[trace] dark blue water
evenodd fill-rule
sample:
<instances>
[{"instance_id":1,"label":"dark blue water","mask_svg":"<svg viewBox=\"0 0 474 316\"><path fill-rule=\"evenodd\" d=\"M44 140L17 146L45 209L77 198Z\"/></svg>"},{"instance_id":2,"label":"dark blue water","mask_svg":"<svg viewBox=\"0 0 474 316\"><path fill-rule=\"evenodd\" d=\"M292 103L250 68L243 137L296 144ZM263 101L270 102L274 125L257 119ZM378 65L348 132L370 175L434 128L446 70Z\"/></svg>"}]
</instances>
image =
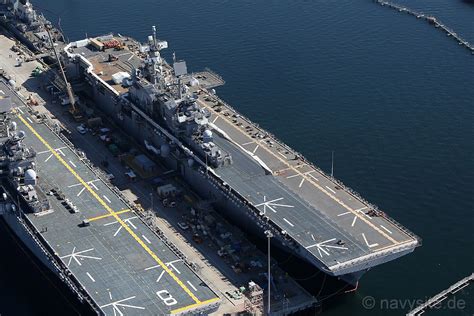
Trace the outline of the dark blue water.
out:
<instances>
[{"instance_id":1,"label":"dark blue water","mask_svg":"<svg viewBox=\"0 0 474 316\"><path fill-rule=\"evenodd\" d=\"M341 298L326 308L325 315L399 315L406 311L403 301L432 295L472 272L474 265L474 56L440 31L416 18L375 4L369 0L312 1L308 0L250 0L233 1L211 0L139 1L43 0L38 3L54 21L60 13L62 27L71 40L114 31L144 40L152 25L157 25L160 37L169 41L168 57L174 50L178 57L187 60L189 69L198 70L208 66L223 76L228 83L218 90L219 95L244 114L275 134L325 170L330 168L331 151L335 150L335 175L423 238L423 246L410 255L372 270L363 278L358 292ZM433 14L469 41L474 43L474 6L470 0L398 0L418 10ZM43 282L41 277L28 279L18 277L9 287L10 296L23 297L21 304L26 305L25 314L44 303L23 291L24 284ZM10 315L16 303L0 297L0 314ZM363 307L363 298L369 295L375 298L376 308L369 310ZM380 308L383 300L393 300L399 305ZM5 278L0 265L0 282Z\"/></svg>"}]
</instances>

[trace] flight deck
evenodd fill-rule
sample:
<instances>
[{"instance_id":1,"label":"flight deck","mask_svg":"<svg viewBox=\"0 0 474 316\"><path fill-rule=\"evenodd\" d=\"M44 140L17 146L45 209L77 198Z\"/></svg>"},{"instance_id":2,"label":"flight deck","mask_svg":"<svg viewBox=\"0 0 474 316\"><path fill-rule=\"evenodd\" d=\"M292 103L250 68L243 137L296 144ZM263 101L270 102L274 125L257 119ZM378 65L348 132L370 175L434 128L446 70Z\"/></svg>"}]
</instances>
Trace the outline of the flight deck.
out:
<instances>
[{"instance_id":1,"label":"flight deck","mask_svg":"<svg viewBox=\"0 0 474 316\"><path fill-rule=\"evenodd\" d=\"M388 255L410 251L419 244L418 238L372 205L366 202L355 193L308 162L302 156L281 143L274 137L247 119L216 97L208 93L201 93L197 102L212 113L210 120L222 133L213 140L216 144L232 154L233 160L232 165L213 169L217 174L256 207L262 216L266 216L300 244L330 270L337 274L339 270L344 270L364 260L371 260Z\"/></svg>"},{"instance_id":2,"label":"flight deck","mask_svg":"<svg viewBox=\"0 0 474 316\"><path fill-rule=\"evenodd\" d=\"M190 82L187 86L188 92L196 97L196 104L210 113L209 125L214 131L213 144L232 157L232 164L212 168L213 173L245 199L260 217L273 223L280 233L296 242L300 254L330 274L340 275L361 271L404 255L412 251L421 243L420 239L376 207L362 199L359 195L306 160L303 156L281 142L275 137L242 115L201 84L194 86ZM111 49L97 50L89 43L80 41L69 45L65 50L69 55L71 60L87 63L87 72L100 81L116 96L130 94L129 85L117 84L111 79L114 74L123 71L129 71L142 63L146 55L140 52L135 41L126 37L116 37L109 35L105 40L123 42L121 50ZM153 120L135 106L130 106L148 122ZM171 65L163 62L164 73L173 71ZM149 91L154 89L152 85L145 85ZM150 123L156 128L156 124Z\"/></svg>"},{"instance_id":3,"label":"flight deck","mask_svg":"<svg viewBox=\"0 0 474 316\"><path fill-rule=\"evenodd\" d=\"M19 129L26 133L25 144L35 150L39 184L51 205L51 211L42 213L28 214L29 219L41 235L105 314L111 315L124 312L128 315L180 314L186 312L210 312L218 307L219 297L166 245L159 238L115 193L90 170L74 149L69 147L44 124L28 113L27 109L15 95L1 82L0 89L5 93L10 94L15 103L19 105L16 109L18 116L14 118ZM88 221L90 225L83 225L84 220ZM59 191L62 199L56 198Z\"/></svg>"}]
</instances>

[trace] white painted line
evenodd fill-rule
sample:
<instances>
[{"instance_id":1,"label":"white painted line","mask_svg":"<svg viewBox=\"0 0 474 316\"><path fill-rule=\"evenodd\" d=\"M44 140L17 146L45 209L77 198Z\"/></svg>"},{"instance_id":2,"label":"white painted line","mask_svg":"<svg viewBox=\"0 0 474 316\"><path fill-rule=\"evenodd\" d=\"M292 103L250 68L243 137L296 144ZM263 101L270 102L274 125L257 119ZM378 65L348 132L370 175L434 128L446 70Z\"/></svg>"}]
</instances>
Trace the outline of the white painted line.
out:
<instances>
[{"instance_id":1,"label":"white painted line","mask_svg":"<svg viewBox=\"0 0 474 316\"><path fill-rule=\"evenodd\" d=\"M84 192L85 188L84 186L76 196L78 197L79 196Z\"/></svg>"},{"instance_id":2,"label":"white painted line","mask_svg":"<svg viewBox=\"0 0 474 316\"><path fill-rule=\"evenodd\" d=\"M88 184L95 188L97 191L99 190L97 186L92 182L96 181L100 181L99 180L96 180L88 182Z\"/></svg>"},{"instance_id":3,"label":"white painted line","mask_svg":"<svg viewBox=\"0 0 474 316\"><path fill-rule=\"evenodd\" d=\"M382 225L379 226L386 231L391 234L393 234L391 231L384 226Z\"/></svg>"},{"instance_id":4,"label":"white painted line","mask_svg":"<svg viewBox=\"0 0 474 316\"><path fill-rule=\"evenodd\" d=\"M253 151L252 153L255 154L256 151L258 150L259 146L258 144Z\"/></svg>"},{"instance_id":5,"label":"white painted line","mask_svg":"<svg viewBox=\"0 0 474 316\"><path fill-rule=\"evenodd\" d=\"M297 174L286 177L288 179L300 176L302 175L298 173Z\"/></svg>"},{"instance_id":6,"label":"white painted line","mask_svg":"<svg viewBox=\"0 0 474 316\"><path fill-rule=\"evenodd\" d=\"M302 178L302 179L299 185L299 188L301 188L305 180L305 178Z\"/></svg>"},{"instance_id":7,"label":"white painted line","mask_svg":"<svg viewBox=\"0 0 474 316\"><path fill-rule=\"evenodd\" d=\"M197 290L193 284L189 281L187 281L188 285L195 291L197 292Z\"/></svg>"},{"instance_id":8,"label":"white painted line","mask_svg":"<svg viewBox=\"0 0 474 316\"><path fill-rule=\"evenodd\" d=\"M24 113L22 109L18 107L17 109L21 114L25 114Z\"/></svg>"},{"instance_id":9,"label":"white painted line","mask_svg":"<svg viewBox=\"0 0 474 316\"><path fill-rule=\"evenodd\" d=\"M77 168L77 167L73 162L69 160L69 162L73 167Z\"/></svg>"},{"instance_id":10,"label":"white painted line","mask_svg":"<svg viewBox=\"0 0 474 316\"><path fill-rule=\"evenodd\" d=\"M362 236L365 242L369 248L371 248L375 247L379 245L378 243L370 244L368 242L364 233L362 233Z\"/></svg>"},{"instance_id":11,"label":"white painted line","mask_svg":"<svg viewBox=\"0 0 474 316\"><path fill-rule=\"evenodd\" d=\"M154 265L156 266L152 266L144 269L145 271L160 267L160 265Z\"/></svg>"},{"instance_id":12,"label":"white painted line","mask_svg":"<svg viewBox=\"0 0 474 316\"><path fill-rule=\"evenodd\" d=\"M112 295L110 291L109 292L109 297L111 301L112 299Z\"/></svg>"},{"instance_id":13,"label":"white painted line","mask_svg":"<svg viewBox=\"0 0 474 316\"><path fill-rule=\"evenodd\" d=\"M217 120L219 117L220 116L216 116L214 120L212 121L213 125Z\"/></svg>"},{"instance_id":14,"label":"white painted line","mask_svg":"<svg viewBox=\"0 0 474 316\"><path fill-rule=\"evenodd\" d=\"M5 95L5 92L4 91L0 89L0 94Z\"/></svg>"},{"instance_id":15,"label":"white painted line","mask_svg":"<svg viewBox=\"0 0 474 316\"><path fill-rule=\"evenodd\" d=\"M133 54L126 60L129 61L135 56Z\"/></svg>"},{"instance_id":16,"label":"white painted line","mask_svg":"<svg viewBox=\"0 0 474 316\"><path fill-rule=\"evenodd\" d=\"M314 242L315 240L315 238L313 234L311 234L311 237Z\"/></svg>"},{"instance_id":17,"label":"white painted line","mask_svg":"<svg viewBox=\"0 0 474 316\"><path fill-rule=\"evenodd\" d=\"M161 279L163 276L165 271L163 270L159 276L156 281L158 283Z\"/></svg>"},{"instance_id":18,"label":"white painted line","mask_svg":"<svg viewBox=\"0 0 474 316\"><path fill-rule=\"evenodd\" d=\"M143 239L150 244L151 244L151 241L144 235L142 235Z\"/></svg>"},{"instance_id":19,"label":"white painted line","mask_svg":"<svg viewBox=\"0 0 474 316\"><path fill-rule=\"evenodd\" d=\"M285 155L280 152L278 152L278 154L285 158L287 158Z\"/></svg>"},{"instance_id":20,"label":"white painted line","mask_svg":"<svg viewBox=\"0 0 474 316\"><path fill-rule=\"evenodd\" d=\"M316 181L318 181L319 183L319 181L314 175L310 174L307 175L309 176Z\"/></svg>"},{"instance_id":21,"label":"white painted line","mask_svg":"<svg viewBox=\"0 0 474 316\"><path fill-rule=\"evenodd\" d=\"M294 227L294 224L293 224L285 218L283 218L284 221L288 223L291 227Z\"/></svg>"},{"instance_id":22,"label":"white painted line","mask_svg":"<svg viewBox=\"0 0 474 316\"><path fill-rule=\"evenodd\" d=\"M64 157L65 157L65 155L63 151L62 152L62 148L58 148L57 151L58 152Z\"/></svg>"},{"instance_id":23,"label":"white painted line","mask_svg":"<svg viewBox=\"0 0 474 316\"><path fill-rule=\"evenodd\" d=\"M86 272L87 276L93 281L91 282L96 282L94 278L93 278L89 272Z\"/></svg>"},{"instance_id":24,"label":"white painted line","mask_svg":"<svg viewBox=\"0 0 474 316\"><path fill-rule=\"evenodd\" d=\"M33 121L28 117L26 117L27 120L32 124L33 124Z\"/></svg>"},{"instance_id":25,"label":"white painted line","mask_svg":"<svg viewBox=\"0 0 474 316\"><path fill-rule=\"evenodd\" d=\"M249 145L255 142L253 141L249 141L251 142L247 142L240 145L243 146Z\"/></svg>"},{"instance_id":26,"label":"white painted line","mask_svg":"<svg viewBox=\"0 0 474 316\"><path fill-rule=\"evenodd\" d=\"M107 196L103 195L103 197L110 205L111 201Z\"/></svg>"},{"instance_id":27,"label":"white painted line","mask_svg":"<svg viewBox=\"0 0 474 316\"><path fill-rule=\"evenodd\" d=\"M334 190L327 186L324 186L333 193L336 194L336 192Z\"/></svg>"},{"instance_id":28,"label":"white painted line","mask_svg":"<svg viewBox=\"0 0 474 316\"><path fill-rule=\"evenodd\" d=\"M366 209L367 209L367 207L364 207L354 210L356 212L360 212Z\"/></svg>"},{"instance_id":29,"label":"white painted line","mask_svg":"<svg viewBox=\"0 0 474 316\"><path fill-rule=\"evenodd\" d=\"M50 159L52 158L53 154L52 154L46 158L44 162L46 162Z\"/></svg>"},{"instance_id":30,"label":"white painted line","mask_svg":"<svg viewBox=\"0 0 474 316\"><path fill-rule=\"evenodd\" d=\"M347 212L345 212L337 215L338 217L346 215L352 213L349 211Z\"/></svg>"},{"instance_id":31,"label":"white painted line","mask_svg":"<svg viewBox=\"0 0 474 316\"><path fill-rule=\"evenodd\" d=\"M351 227L354 227L355 224L357 219L357 216L354 216L354 218L352 222Z\"/></svg>"}]
</instances>

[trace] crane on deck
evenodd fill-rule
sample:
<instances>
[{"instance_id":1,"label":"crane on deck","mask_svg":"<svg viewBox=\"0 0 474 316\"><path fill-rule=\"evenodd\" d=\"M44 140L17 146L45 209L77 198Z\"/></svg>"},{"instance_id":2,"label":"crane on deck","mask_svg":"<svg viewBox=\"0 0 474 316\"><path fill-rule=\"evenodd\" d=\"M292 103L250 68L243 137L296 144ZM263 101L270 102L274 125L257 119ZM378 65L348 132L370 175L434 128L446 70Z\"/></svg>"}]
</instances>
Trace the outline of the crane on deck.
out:
<instances>
[{"instance_id":1,"label":"crane on deck","mask_svg":"<svg viewBox=\"0 0 474 316\"><path fill-rule=\"evenodd\" d=\"M45 25L44 23L44 27L48 35L49 40L60 70L66 89L70 104L69 107L69 111L72 115L76 121L80 121L82 119L82 115L80 110L76 107L76 99L73 92L71 85L67 79L66 76L65 72L60 60L59 55L54 44L54 42L51 36L50 31L51 26L49 25Z\"/></svg>"}]
</instances>

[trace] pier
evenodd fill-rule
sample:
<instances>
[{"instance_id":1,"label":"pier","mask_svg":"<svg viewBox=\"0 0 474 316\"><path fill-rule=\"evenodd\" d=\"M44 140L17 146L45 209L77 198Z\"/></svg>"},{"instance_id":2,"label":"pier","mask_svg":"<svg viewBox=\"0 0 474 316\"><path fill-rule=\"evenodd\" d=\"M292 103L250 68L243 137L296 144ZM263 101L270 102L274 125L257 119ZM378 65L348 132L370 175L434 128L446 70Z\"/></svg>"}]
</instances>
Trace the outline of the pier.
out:
<instances>
[{"instance_id":1,"label":"pier","mask_svg":"<svg viewBox=\"0 0 474 316\"><path fill-rule=\"evenodd\" d=\"M382 0L376 0L374 1L382 6L385 6L396 10L403 13L403 12L416 17L416 18L425 20L436 28L437 28L445 32L448 37L451 37L457 41L460 46L463 46L469 50L474 56L474 45L465 40L459 35L440 21L436 17L425 14L401 5L396 4L388 1Z\"/></svg>"},{"instance_id":2,"label":"pier","mask_svg":"<svg viewBox=\"0 0 474 316\"><path fill-rule=\"evenodd\" d=\"M426 311L436 307L451 295L453 295L462 290L471 284L474 280L474 273L469 276L464 278L451 286L447 289L434 296L405 315L410 316L415 316L422 315Z\"/></svg>"}]
</instances>

